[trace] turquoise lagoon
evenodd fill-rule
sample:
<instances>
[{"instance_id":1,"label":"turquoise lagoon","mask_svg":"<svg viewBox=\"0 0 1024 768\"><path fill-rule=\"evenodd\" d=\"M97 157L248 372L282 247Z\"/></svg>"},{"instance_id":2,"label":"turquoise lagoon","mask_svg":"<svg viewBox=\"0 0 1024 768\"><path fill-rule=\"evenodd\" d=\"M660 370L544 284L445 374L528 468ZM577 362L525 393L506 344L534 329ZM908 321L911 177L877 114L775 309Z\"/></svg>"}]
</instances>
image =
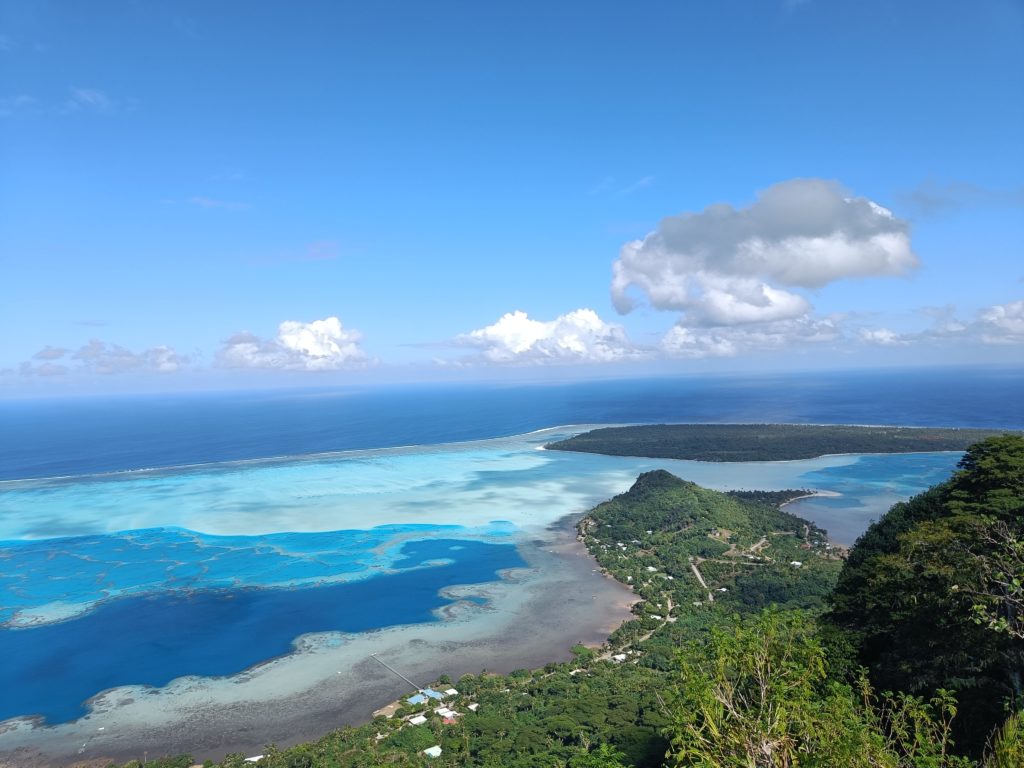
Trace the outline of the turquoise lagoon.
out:
<instances>
[{"instance_id":1,"label":"turquoise lagoon","mask_svg":"<svg viewBox=\"0 0 1024 768\"><path fill-rule=\"evenodd\" d=\"M806 488L840 494L796 501L790 510L824 525L840 543L849 543L889 506L949 476L960 456L954 453L825 457L805 461L722 464L605 456L544 450L542 445L589 427L549 429L515 437L431 446L358 451L41 480L0 482L0 653L30 654L38 669L74 655L75 637L90 638L98 622L124 630L127 645L104 650L102 642L76 657L77 667L64 664L61 687L23 667L8 670L0 699L0 718L44 714L52 722L79 717L84 699L111 686L138 684L157 686L184 675L229 675L292 649L291 642L305 632L351 632L439 620L441 608L458 600L446 588L500 579L506 569L523 567L515 548L543 538L551 525L627 489L640 472L662 467L687 480L718 489ZM236 621L226 621L199 654L169 654L160 637L131 626L140 611L171 611L180 626L192 626L227 598L250 608ZM264 646L251 647L253 622L286 628ZM159 673L106 674L121 667L129 648L137 670L157 669ZM407 595L381 609L381 594Z\"/></svg>"}]
</instances>

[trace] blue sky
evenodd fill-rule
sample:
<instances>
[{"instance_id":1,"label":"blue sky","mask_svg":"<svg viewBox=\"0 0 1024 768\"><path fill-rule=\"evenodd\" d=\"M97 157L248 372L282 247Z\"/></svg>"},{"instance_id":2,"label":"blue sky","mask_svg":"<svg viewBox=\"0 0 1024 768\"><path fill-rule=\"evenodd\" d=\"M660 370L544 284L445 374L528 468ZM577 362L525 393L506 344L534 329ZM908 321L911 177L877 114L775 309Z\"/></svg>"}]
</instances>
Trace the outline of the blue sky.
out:
<instances>
[{"instance_id":1,"label":"blue sky","mask_svg":"<svg viewBox=\"0 0 1024 768\"><path fill-rule=\"evenodd\" d=\"M0 395L476 378L542 378L790 368L1024 362L1024 6L1019 2L674 2L622 3L56 2L0 0Z\"/></svg>"}]
</instances>

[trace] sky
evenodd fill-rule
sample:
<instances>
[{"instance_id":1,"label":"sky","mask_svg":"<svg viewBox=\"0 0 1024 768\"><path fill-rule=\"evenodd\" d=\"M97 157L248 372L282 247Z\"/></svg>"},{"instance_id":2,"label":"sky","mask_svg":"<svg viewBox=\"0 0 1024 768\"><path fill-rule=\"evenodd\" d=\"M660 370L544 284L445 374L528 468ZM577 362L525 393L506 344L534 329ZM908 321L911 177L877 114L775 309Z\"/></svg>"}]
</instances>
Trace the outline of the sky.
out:
<instances>
[{"instance_id":1,"label":"sky","mask_svg":"<svg viewBox=\"0 0 1024 768\"><path fill-rule=\"evenodd\" d=\"M740 371L935 365L1024 365L1024 2L1005 0L902 2L807 0L692 2L180 2L0 0L0 397L410 381L561 379Z\"/></svg>"}]
</instances>

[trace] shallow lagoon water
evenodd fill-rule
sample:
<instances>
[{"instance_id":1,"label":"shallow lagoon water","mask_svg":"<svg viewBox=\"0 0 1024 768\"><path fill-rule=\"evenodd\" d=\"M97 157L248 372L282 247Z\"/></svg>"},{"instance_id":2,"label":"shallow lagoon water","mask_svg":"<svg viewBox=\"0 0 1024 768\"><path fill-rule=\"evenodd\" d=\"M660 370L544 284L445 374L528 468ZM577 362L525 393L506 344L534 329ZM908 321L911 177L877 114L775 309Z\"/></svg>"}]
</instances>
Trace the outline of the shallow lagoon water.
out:
<instances>
[{"instance_id":1,"label":"shallow lagoon water","mask_svg":"<svg viewBox=\"0 0 1024 768\"><path fill-rule=\"evenodd\" d=\"M493 581L497 572L526 565L513 545L439 539L407 543L393 573L351 582L291 590L242 588L188 592L178 591L114 600L75 620L19 631L0 632L0 658L19 660L17 664L0 664L0 720L28 713L41 715L50 723L73 720L87 713L82 703L100 691L126 684L160 686L185 675L228 676L292 651L294 638L314 632L363 632L387 626L434 620L433 611L453 601L441 596L441 591L455 583L467 585ZM358 610L358 606L372 606L372 610Z\"/></svg>"},{"instance_id":2,"label":"shallow lagoon water","mask_svg":"<svg viewBox=\"0 0 1024 768\"><path fill-rule=\"evenodd\" d=\"M803 461L728 464L618 457L542 450L544 444L588 428L580 425L499 439L422 447L373 450L67 478L0 482L0 623L0 637L31 645L34 661L65 655L78 627L116 615L137 600L166 601L187 623L231 593L316 601L364 581L371 590L414 574L409 567L425 571L432 601L398 600L385 611L373 600L347 600L345 623L278 622L285 630L248 656L236 652L252 628L245 622L225 622L216 642L218 662L208 667L185 654L172 666L158 636L122 627L141 667L160 666L160 674L103 678L82 653L48 696L16 680L6 681L1 717L47 714L51 722L79 715L84 699L114 685L166 685L173 677L232 674L291 649L289 643L305 632L350 632L438 621L439 593L461 584L497 583L512 561L469 556L545 539L550 525L627 489L641 472L662 467L687 480L718 489L817 489L841 493L840 497L803 499L790 509L833 530L836 540L846 544L894 503L949 475L960 455L952 453L873 456L832 456ZM466 612L496 626L492 598L479 592L462 601ZM447 556L403 562L403 556L443 541Z\"/></svg>"}]
</instances>

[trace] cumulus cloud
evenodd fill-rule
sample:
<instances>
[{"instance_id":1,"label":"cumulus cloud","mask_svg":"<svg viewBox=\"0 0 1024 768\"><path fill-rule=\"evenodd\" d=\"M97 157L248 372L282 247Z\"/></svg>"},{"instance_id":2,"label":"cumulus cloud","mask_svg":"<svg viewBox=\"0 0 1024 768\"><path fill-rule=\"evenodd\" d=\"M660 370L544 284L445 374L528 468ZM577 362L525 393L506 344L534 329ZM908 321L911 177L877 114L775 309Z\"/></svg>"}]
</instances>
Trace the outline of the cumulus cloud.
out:
<instances>
[{"instance_id":1,"label":"cumulus cloud","mask_svg":"<svg viewBox=\"0 0 1024 768\"><path fill-rule=\"evenodd\" d=\"M842 317L837 315L823 318L805 317L779 320L752 325L738 325L707 328L692 328L679 324L670 329L661 340L660 349L667 357L684 358L732 357L741 354L769 349L777 349L794 344L814 344L837 341L843 337Z\"/></svg>"},{"instance_id":2,"label":"cumulus cloud","mask_svg":"<svg viewBox=\"0 0 1024 768\"><path fill-rule=\"evenodd\" d=\"M241 332L225 340L217 355L217 363L223 367L310 371L325 371L364 366L371 361L360 345L361 335L358 331L344 328L339 318L334 316L308 323L292 320L281 322L275 339L263 339L249 332Z\"/></svg>"},{"instance_id":3,"label":"cumulus cloud","mask_svg":"<svg viewBox=\"0 0 1024 768\"><path fill-rule=\"evenodd\" d=\"M73 353L67 349L48 345L34 355L33 360L44 361L35 365L30 360L21 364L19 371L22 375L55 376L76 373L91 373L105 375L133 372L154 373L170 373L180 370L191 362L190 358L180 354L169 346L156 346L137 352L96 339L92 339ZM63 363L54 363L60 359Z\"/></svg>"},{"instance_id":4,"label":"cumulus cloud","mask_svg":"<svg viewBox=\"0 0 1024 768\"><path fill-rule=\"evenodd\" d=\"M634 294L639 291L655 309L682 311L686 326L724 326L783 321L806 316L812 308L808 300L792 289L814 289L842 279L906 274L917 266L918 260L910 245L909 224L869 199L853 196L837 182L815 179L793 179L765 189L749 207L737 209L727 204L712 205L699 213L688 212L666 218L643 239L625 243L613 267L612 296L617 311L625 314L635 308Z\"/></svg>"},{"instance_id":5,"label":"cumulus cloud","mask_svg":"<svg viewBox=\"0 0 1024 768\"><path fill-rule=\"evenodd\" d=\"M523 311L515 311L504 315L493 324L456 337L455 343L460 346L476 348L482 360L490 363L531 365L537 364L609 362L641 357L647 354L632 344L621 326L604 322L592 309L581 308L548 321L534 320Z\"/></svg>"}]
</instances>

